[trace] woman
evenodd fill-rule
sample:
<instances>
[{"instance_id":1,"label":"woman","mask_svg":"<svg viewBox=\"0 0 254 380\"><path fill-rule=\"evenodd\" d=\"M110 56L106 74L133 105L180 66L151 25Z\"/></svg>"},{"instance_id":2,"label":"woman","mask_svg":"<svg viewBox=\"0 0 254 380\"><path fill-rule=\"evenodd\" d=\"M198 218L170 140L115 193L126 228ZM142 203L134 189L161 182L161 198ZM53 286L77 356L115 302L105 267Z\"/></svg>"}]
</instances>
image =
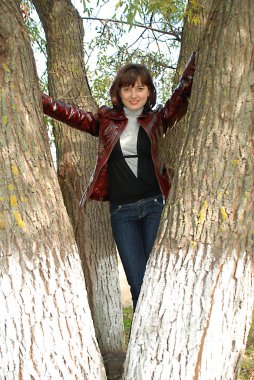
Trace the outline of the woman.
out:
<instances>
[{"instance_id":1,"label":"woman","mask_svg":"<svg viewBox=\"0 0 254 380\"><path fill-rule=\"evenodd\" d=\"M110 202L110 215L113 234L131 291L134 310L136 306L142 283L147 262L157 235L164 203L168 196L170 187L170 180L164 163L160 162L158 155L158 144L163 134L177 122L186 113L190 94L195 67L195 53L193 53L175 91L164 107L160 106L153 110L156 102L156 92L150 72L143 65L135 64L129 64L123 67L118 73L110 88L110 94L113 108L102 106L96 115L56 100L43 94L43 109L45 114L72 127L99 137L99 144L97 164L90 182L81 199L82 206L88 198L92 199Z\"/></svg>"}]
</instances>

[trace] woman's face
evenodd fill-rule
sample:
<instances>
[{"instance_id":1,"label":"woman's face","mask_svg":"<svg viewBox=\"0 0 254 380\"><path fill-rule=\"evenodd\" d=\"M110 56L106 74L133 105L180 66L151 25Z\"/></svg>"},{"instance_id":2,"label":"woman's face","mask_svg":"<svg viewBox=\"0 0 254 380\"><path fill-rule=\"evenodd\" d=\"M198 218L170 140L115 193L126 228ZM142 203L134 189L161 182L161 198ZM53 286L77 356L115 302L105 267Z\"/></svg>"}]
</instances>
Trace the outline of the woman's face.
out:
<instances>
[{"instance_id":1,"label":"woman's face","mask_svg":"<svg viewBox=\"0 0 254 380\"><path fill-rule=\"evenodd\" d=\"M120 95L123 105L128 109L133 111L143 108L146 103L150 93L148 88L147 86L142 84L139 78L138 78L134 86L130 85L126 86L122 86L120 90Z\"/></svg>"}]
</instances>

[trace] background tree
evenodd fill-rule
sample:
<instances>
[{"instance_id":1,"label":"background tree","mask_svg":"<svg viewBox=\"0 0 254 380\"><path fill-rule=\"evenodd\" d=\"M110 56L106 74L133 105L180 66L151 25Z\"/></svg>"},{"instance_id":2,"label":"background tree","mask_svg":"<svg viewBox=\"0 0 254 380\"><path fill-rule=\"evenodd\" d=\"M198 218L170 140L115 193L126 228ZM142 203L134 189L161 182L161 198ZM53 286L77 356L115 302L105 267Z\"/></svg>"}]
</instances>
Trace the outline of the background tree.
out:
<instances>
[{"instance_id":1,"label":"background tree","mask_svg":"<svg viewBox=\"0 0 254 380\"><path fill-rule=\"evenodd\" d=\"M108 205L97 202L88 202L85 208L80 209L79 202L83 191L88 182L94 167L97 154L97 140L89 135L73 130L54 121L54 132L57 155L58 177L67 210L73 226L84 270L90 305L97 337L102 352L122 350L124 343L122 312L120 300L120 294L117 257L109 223ZM83 51L83 23L77 11L70 0L33 0L45 32L47 43L47 66L49 93L56 98L79 106L88 111L96 111L97 106L92 98L86 78Z\"/></svg>"},{"instance_id":2,"label":"background tree","mask_svg":"<svg viewBox=\"0 0 254 380\"><path fill-rule=\"evenodd\" d=\"M0 142L0 277L1 284L0 291L1 316L0 321L0 379L31 379L102 379L106 378L92 322L80 260L72 229L65 209L50 153L47 135L42 115L41 98L34 62L27 33L19 8L19 2L15 0L1 0L0 13Z\"/></svg>"},{"instance_id":3,"label":"background tree","mask_svg":"<svg viewBox=\"0 0 254 380\"><path fill-rule=\"evenodd\" d=\"M253 1L243 3L239 0L216 0L212 6L205 32L201 40L190 106L190 118L187 143L175 176L170 198L164 212L160 235L148 266L137 310L135 315L126 363L125 379L147 379L147 376L162 379L236 379L248 334L253 304L254 285L253 266L253 233L254 227L253 206L253 69L254 65L252 50L254 39L253 19L254 7Z\"/></svg>"}]
</instances>

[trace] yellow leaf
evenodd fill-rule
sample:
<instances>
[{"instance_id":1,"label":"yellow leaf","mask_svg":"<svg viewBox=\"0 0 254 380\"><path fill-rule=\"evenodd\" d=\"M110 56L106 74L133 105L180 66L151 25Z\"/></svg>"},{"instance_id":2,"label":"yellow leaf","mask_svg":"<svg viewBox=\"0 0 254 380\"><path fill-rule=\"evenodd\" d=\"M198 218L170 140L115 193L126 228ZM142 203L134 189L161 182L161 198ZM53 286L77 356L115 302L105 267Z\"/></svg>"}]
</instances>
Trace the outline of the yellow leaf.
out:
<instances>
[{"instance_id":1,"label":"yellow leaf","mask_svg":"<svg viewBox=\"0 0 254 380\"><path fill-rule=\"evenodd\" d=\"M16 196L12 195L10 197L10 203L11 207L16 207L17 205L17 200Z\"/></svg>"},{"instance_id":2,"label":"yellow leaf","mask_svg":"<svg viewBox=\"0 0 254 380\"><path fill-rule=\"evenodd\" d=\"M14 215L17 223L20 228L24 228L25 224L25 223L22 219L20 214L17 210L16 212L15 210Z\"/></svg>"},{"instance_id":3,"label":"yellow leaf","mask_svg":"<svg viewBox=\"0 0 254 380\"><path fill-rule=\"evenodd\" d=\"M5 221L3 219L3 215L4 214L0 213L0 229L4 229L5 227Z\"/></svg>"},{"instance_id":4,"label":"yellow leaf","mask_svg":"<svg viewBox=\"0 0 254 380\"><path fill-rule=\"evenodd\" d=\"M220 214L223 221L226 221L228 217L228 215L224 206L220 207Z\"/></svg>"},{"instance_id":5,"label":"yellow leaf","mask_svg":"<svg viewBox=\"0 0 254 380\"><path fill-rule=\"evenodd\" d=\"M19 170L18 167L14 166L12 166L12 171L13 175L18 175L19 174Z\"/></svg>"},{"instance_id":6,"label":"yellow leaf","mask_svg":"<svg viewBox=\"0 0 254 380\"><path fill-rule=\"evenodd\" d=\"M5 127L7 125L8 119L7 115L3 115L2 118L2 123Z\"/></svg>"},{"instance_id":7,"label":"yellow leaf","mask_svg":"<svg viewBox=\"0 0 254 380\"><path fill-rule=\"evenodd\" d=\"M2 68L3 66L4 71L8 72L9 74L11 71L11 70L7 64L3 63Z\"/></svg>"}]
</instances>

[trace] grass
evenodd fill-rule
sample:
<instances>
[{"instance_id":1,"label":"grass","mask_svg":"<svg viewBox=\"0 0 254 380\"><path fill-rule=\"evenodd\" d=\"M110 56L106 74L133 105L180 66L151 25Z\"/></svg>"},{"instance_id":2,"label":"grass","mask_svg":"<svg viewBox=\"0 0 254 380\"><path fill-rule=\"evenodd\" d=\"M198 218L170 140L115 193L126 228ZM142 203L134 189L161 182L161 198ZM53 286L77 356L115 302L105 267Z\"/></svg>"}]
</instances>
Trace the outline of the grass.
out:
<instances>
[{"instance_id":1,"label":"grass","mask_svg":"<svg viewBox=\"0 0 254 380\"><path fill-rule=\"evenodd\" d=\"M243 356L242 364L240 373L238 379L239 380L249 380L254 379L254 314L253 312L252 319L252 323L248 338L245 352Z\"/></svg>"},{"instance_id":2,"label":"grass","mask_svg":"<svg viewBox=\"0 0 254 380\"><path fill-rule=\"evenodd\" d=\"M243 356L242 364L240 373L238 379L239 380L254 380L254 312L252 318L252 323L248 338L248 339L245 352ZM133 314L132 307L126 307L128 308L123 308L123 315L125 335L126 341L126 345L128 344L131 325L132 317Z\"/></svg>"},{"instance_id":3,"label":"grass","mask_svg":"<svg viewBox=\"0 0 254 380\"><path fill-rule=\"evenodd\" d=\"M129 338L131 326L132 321L133 311L132 307L127 307L123 308L123 317L124 327L125 337L126 347L128 344Z\"/></svg>"}]
</instances>

